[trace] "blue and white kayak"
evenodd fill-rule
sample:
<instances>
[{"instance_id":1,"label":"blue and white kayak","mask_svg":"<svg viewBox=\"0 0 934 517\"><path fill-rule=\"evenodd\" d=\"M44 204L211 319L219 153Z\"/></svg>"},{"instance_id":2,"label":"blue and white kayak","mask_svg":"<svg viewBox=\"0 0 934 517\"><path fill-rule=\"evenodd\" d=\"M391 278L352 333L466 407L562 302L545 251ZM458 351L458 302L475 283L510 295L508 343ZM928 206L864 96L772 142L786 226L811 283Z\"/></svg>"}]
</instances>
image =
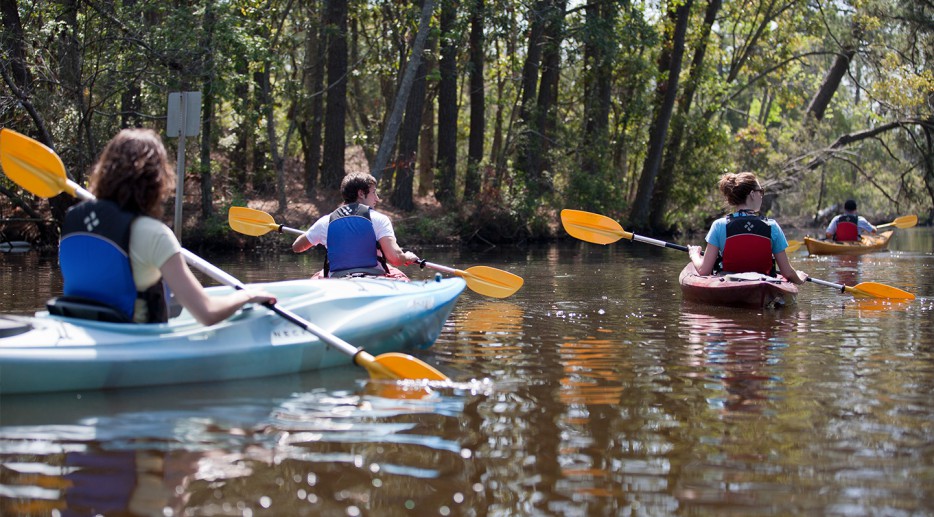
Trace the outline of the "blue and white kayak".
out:
<instances>
[{"instance_id":1,"label":"blue and white kayak","mask_svg":"<svg viewBox=\"0 0 934 517\"><path fill-rule=\"evenodd\" d=\"M205 328L185 310L167 323L151 324L110 323L49 315L45 310L32 317L0 316L0 395L44 392L90 390L197 382L225 381L286 374L350 364L351 357L262 306L247 306L223 322ZM427 281L403 282L374 279L299 280L254 284L276 295L279 305L357 347L364 347L371 355L428 347L435 341L466 284L462 278L438 278ZM220 295L232 292L229 286L208 287L208 293Z\"/></svg>"}]
</instances>

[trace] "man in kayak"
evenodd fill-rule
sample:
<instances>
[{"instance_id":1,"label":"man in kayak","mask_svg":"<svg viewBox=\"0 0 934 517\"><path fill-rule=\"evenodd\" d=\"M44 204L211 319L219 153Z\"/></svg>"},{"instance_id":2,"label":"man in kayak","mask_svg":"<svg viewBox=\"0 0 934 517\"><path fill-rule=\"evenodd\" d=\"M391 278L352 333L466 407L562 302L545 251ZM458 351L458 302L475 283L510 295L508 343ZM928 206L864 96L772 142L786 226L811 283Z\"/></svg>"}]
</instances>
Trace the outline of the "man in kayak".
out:
<instances>
[{"instance_id":1,"label":"man in kayak","mask_svg":"<svg viewBox=\"0 0 934 517\"><path fill-rule=\"evenodd\" d=\"M826 239L843 242L849 242L860 241L860 234L875 234L877 229L863 217L856 214L857 206L855 200L849 199L844 203L844 214L839 214L832 219L826 230Z\"/></svg>"},{"instance_id":2,"label":"man in kayak","mask_svg":"<svg viewBox=\"0 0 934 517\"><path fill-rule=\"evenodd\" d=\"M731 213L713 222L706 237L707 246L702 255L700 246L688 246L691 259L699 275L705 276L720 272L740 273L753 272L774 276L776 267L785 278L797 284L802 284L807 279L807 274L795 270L791 265L785 250L788 246L786 237L776 221L758 215L765 192L752 172L743 172L738 174L728 173L720 177L719 188L731 208Z\"/></svg>"},{"instance_id":3,"label":"man in kayak","mask_svg":"<svg viewBox=\"0 0 934 517\"><path fill-rule=\"evenodd\" d=\"M292 245L293 251L300 253L320 244L327 248L327 256L322 274L323 277L376 276L406 277L402 272L390 266L410 265L419 261L418 256L409 251L404 251L398 246L391 221L387 216L374 210L380 200L376 180L372 175L363 173L352 173L345 176L341 184L341 193L344 203L333 212L320 218L303 234L298 237Z\"/></svg>"},{"instance_id":4,"label":"man in kayak","mask_svg":"<svg viewBox=\"0 0 934 517\"><path fill-rule=\"evenodd\" d=\"M99 302L114 310L128 322L147 323L165 322L168 318L165 287L169 288L179 303L205 326L227 319L246 303L262 303L276 300L268 292L256 290L241 290L222 297L210 297L188 267L181 253L181 247L173 232L160 219L165 201L172 188L174 173L169 167L166 150L160 138L154 131L146 129L124 129L109 141L91 172L90 189L97 199L83 202L69 209L64 220L60 250L60 264L64 281L64 297Z\"/></svg>"}]
</instances>

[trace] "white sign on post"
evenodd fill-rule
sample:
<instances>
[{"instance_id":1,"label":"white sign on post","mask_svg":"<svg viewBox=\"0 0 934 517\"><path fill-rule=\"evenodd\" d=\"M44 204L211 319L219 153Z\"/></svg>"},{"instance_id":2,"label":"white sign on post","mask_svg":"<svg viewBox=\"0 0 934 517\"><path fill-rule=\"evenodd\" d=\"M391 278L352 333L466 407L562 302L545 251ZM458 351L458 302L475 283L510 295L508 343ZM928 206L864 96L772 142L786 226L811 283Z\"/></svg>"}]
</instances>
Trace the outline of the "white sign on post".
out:
<instances>
[{"instance_id":1,"label":"white sign on post","mask_svg":"<svg viewBox=\"0 0 934 517\"><path fill-rule=\"evenodd\" d=\"M174 230L177 239L181 242L182 216L182 210L184 190L185 164L185 137L198 136L200 128L201 92L169 93L167 116L167 136L171 138L179 138L177 157L177 173Z\"/></svg>"}]
</instances>

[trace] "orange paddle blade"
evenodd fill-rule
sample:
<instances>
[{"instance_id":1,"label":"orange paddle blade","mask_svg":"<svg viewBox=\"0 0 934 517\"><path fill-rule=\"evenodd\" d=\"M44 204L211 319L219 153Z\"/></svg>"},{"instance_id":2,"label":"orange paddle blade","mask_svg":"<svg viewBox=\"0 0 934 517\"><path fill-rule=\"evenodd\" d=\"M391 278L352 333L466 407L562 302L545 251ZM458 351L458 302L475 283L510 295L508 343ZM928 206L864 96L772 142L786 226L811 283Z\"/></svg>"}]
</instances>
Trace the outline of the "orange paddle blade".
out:
<instances>
[{"instance_id":1,"label":"orange paddle blade","mask_svg":"<svg viewBox=\"0 0 934 517\"><path fill-rule=\"evenodd\" d=\"M851 287L847 286L845 290L858 297L868 297L877 298L896 299L911 300L915 299L915 295L909 292L888 285L875 282L863 282Z\"/></svg>"},{"instance_id":2,"label":"orange paddle blade","mask_svg":"<svg viewBox=\"0 0 934 517\"><path fill-rule=\"evenodd\" d=\"M902 229L910 228L916 226L918 222L918 215L907 215L896 218L893 222L888 223L875 226L877 229L892 226Z\"/></svg>"},{"instance_id":3,"label":"orange paddle blade","mask_svg":"<svg viewBox=\"0 0 934 517\"><path fill-rule=\"evenodd\" d=\"M74 189L67 178L64 164L56 153L48 147L29 137L8 129L1 129L0 134L0 163L6 175L19 186L39 197L50 198L64 192L75 195Z\"/></svg>"},{"instance_id":4,"label":"orange paddle blade","mask_svg":"<svg viewBox=\"0 0 934 517\"><path fill-rule=\"evenodd\" d=\"M390 373L389 379L423 379L431 381L446 381L450 379L439 371L426 363L412 356L400 353L392 352L376 356L374 361ZM375 369L367 368L374 379L381 378L380 374L375 373Z\"/></svg>"},{"instance_id":5,"label":"orange paddle blade","mask_svg":"<svg viewBox=\"0 0 934 517\"><path fill-rule=\"evenodd\" d=\"M617 241L622 238L633 240L633 234L624 230L619 223L612 219L602 215L584 211L568 209L563 209L561 213L562 225L571 236L584 241L599 244L609 244Z\"/></svg>"},{"instance_id":6,"label":"orange paddle blade","mask_svg":"<svg viewBox=\"0 0 934 517\"><path fill-rule=\"evenodd\" d=\"M272 231L279 231L279 226L271 215L265 212L245 207L230 207L228 214L228 222L231 228L237 232L252 236L260 236Z\"/></svg>"}]
</instances>

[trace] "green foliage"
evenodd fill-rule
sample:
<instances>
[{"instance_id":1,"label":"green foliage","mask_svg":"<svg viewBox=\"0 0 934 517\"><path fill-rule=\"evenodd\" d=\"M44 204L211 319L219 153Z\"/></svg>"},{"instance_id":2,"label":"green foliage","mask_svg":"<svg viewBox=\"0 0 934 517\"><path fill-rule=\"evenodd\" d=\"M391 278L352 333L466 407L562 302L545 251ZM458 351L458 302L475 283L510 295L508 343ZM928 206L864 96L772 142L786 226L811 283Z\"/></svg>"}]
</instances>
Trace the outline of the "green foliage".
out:
<instances>
[{"instance_id":1,"label":"green foliage","mask_svg":"<svg viewBox=\"0 0 934 517\"><path fill-rule=\"evenodd\" d=\"M917 211L933 205L934 161L928 140L934 108L933 23L924 3L887 0L846 0L832 4L725 1L709 38L700 33L706 3L694 4L679 94L693 71L695 51L706 48L679 160L670 172L675 180L667 202L666 226L695 229L721 207L714 183L722 171L753 170L777 186L770 214L801 220L847 196L856 197L870 214ZM285 159L301 158L297 133L311 126L311 102L326 98L334 78L324 78L322 91L310 91L307 72L325 69L325 40L335 29L323 27L324 1L194 0L184 6L158 1L77 3L76 17L62 3L16 0L24 36L18 41L4 39L4 49L20 44L31 82L16 96L8 73L0 90L0 125L35 136L45 127L70 174L81 183L105 141L124 125L142 125L164 131L167 94L211 87L215 110L210 145L219 203L232 195L241 200L276 194L277 180L267 128L274 121L278 154ZM639 184L657 84L657 63L666 26L654 3L608 0L568 5L562 33L546 35L562 49L552 124L544 130L543 172L528 175L518 166L527 131L519 116L524 72L542 64L526 62L534 2L485 0L483 17L486 119L481 200L444 216L407 219L396 229L416 241L442 236L519 242L551 233L560 208L576 207L614 215L626 214ZM412 2L349 2L348 141L375 153L411 45L420 9ZM425 57L435 67L439 37L449 38L459 49L458 185L463 188L469 130L468 38L473 2L445 3L457 9L454 27L447 35L435 31ZM806 109L839 51L854 48L854 57L822 120L805 122ZM606 131L595 142L585 129L598 100L592 95L597 65L608 62L612 75L608 106ZM898 121L910 121L877 137L829 149L840 136ZM223 218L197 223L204 240L230 240ZM273 119L269 120L258 77L268 69ZM428 101L436 102L438 71L428 67ZM200 139L188 139L188 164L198 162ZM3 51L0 66L11 71L12 50ZM165 139L174 159L176 139ZM927 120L926 131L912 121Z\"/></svg>"}]
</instances>

